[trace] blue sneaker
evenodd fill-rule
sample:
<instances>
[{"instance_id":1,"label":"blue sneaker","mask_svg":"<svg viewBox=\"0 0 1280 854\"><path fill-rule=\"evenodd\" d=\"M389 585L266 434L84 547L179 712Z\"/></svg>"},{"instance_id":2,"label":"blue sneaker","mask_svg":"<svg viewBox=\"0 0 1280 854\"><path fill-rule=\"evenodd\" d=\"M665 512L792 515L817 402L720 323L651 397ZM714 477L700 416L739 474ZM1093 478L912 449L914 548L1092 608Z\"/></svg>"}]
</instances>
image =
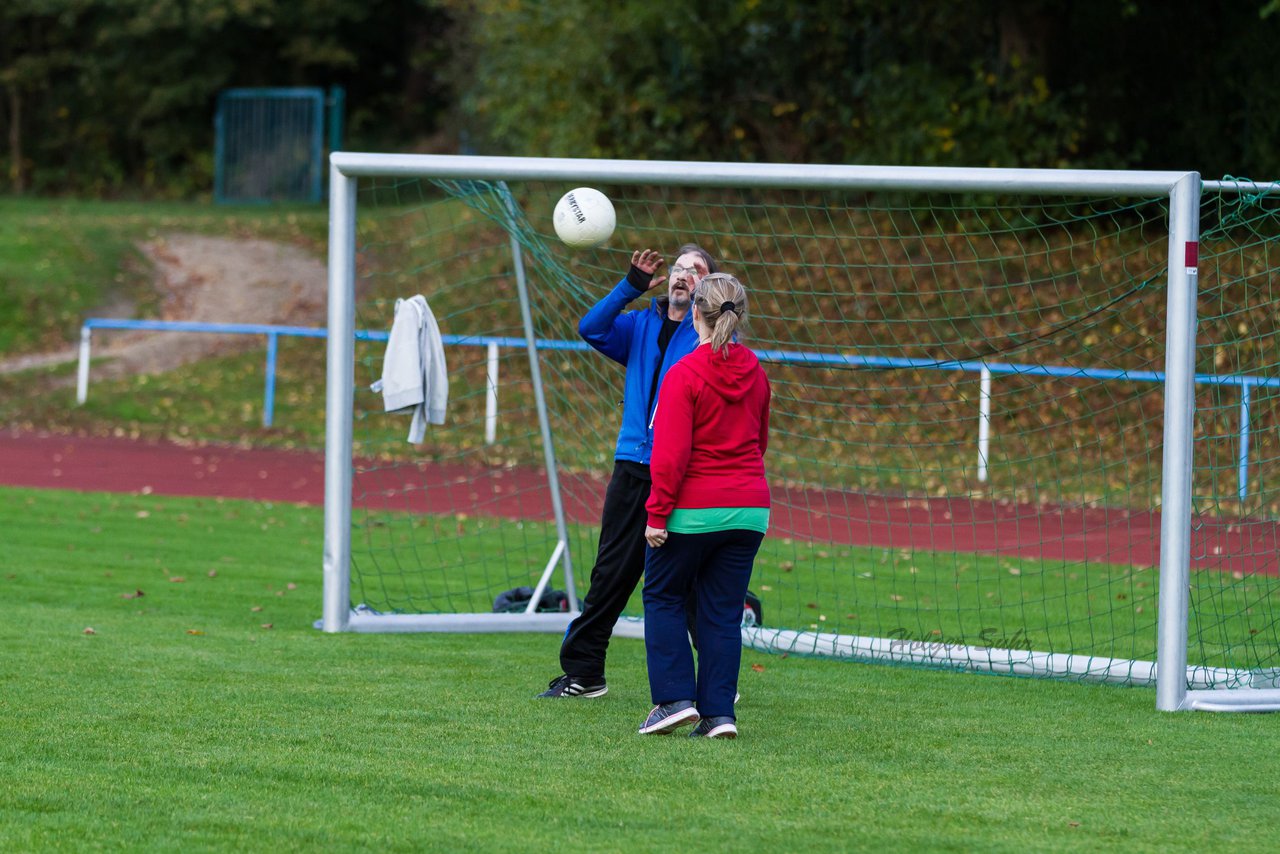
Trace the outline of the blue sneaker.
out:
<instances>
[{"instance_id":1,"label":"blue sneaker","mask_svg":"<svg viewBox=\"0 0 1280 854\"><path fill-rule=\"evenodd\" d=\"M714 716L702 719L691 733L690 737L722 738L729 739L736 738L738 733L735 720L726 716Z\"/></svg>"},{"instance_id":2,"label":"blue sneaker","mask_svg":"<svg viewBox=\"0 0 1280 854\"><path fill-rule=\"evenodd\" d=\"M639 734L669 734L679 728L688 725L697 723L701 719L692 700L681 700L662 704L655 706L639 730Z\"/></svg>"}]
</instances>

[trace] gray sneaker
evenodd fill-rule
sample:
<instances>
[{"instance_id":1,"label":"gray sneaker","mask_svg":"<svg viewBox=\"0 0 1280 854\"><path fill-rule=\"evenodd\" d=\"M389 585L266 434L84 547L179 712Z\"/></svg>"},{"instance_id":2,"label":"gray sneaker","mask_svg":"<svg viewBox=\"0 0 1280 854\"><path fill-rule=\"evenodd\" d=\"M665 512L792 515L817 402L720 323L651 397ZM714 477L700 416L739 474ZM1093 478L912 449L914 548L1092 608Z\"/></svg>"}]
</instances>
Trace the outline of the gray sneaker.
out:
<instances>
[{"instance_id":1,"label":"gray sneaker","mask_svg":"<svg viewBox=\"0 0 1280 854\"><path fill-rule=\"evenodd\" d=\"M707 718L703 718L691 733L690 737L722 738L729 739L736 738L738 733L735 719L727 716L716 716Z\"/></svg>"},{"instance_id":2,"label":"gray sneaker","mask_svg":"<svg viewBox=\"0 0 1280 854\"><path fill-rule=\"evenodd\" d=\"M653 708L646 720L639 729L639 734L668 734L683 726L697 723L700 718L693 701L689 700L681 700L658 705Z\"/></svg>"}]
</instances>

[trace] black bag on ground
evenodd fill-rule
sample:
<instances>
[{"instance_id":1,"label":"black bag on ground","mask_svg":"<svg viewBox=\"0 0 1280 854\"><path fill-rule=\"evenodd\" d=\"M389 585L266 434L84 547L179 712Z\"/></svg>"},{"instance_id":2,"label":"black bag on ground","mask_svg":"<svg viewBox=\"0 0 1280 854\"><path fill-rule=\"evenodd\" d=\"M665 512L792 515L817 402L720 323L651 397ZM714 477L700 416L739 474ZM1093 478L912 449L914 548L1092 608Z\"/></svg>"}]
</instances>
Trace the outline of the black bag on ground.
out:
<instances>
[{"instance_id":1,"label":"black bag on ground","mask_svg":"<svg viewBox=\"0 0 1280 854\"><path fill-rule=\"evenodd\" d=\"M503 592L495 598L493 609L494 613L520 613L526 610L534 592L533 587L523 586ZM568 612L568 596L564 591L554 590L545 590L541 597L536 610L540 612Z\"/></svg>"},{"instance_id":2,"label":"black bag on ground","mask_svg":"<svg viewBox=\"0 0 1280 854\"><path fill-rule=\"evenodd\" d=\"M763 626L762 603L759 597L755 594L748 590L745 597L743 619L742 626Z\"/></svg>"}]
</instances>

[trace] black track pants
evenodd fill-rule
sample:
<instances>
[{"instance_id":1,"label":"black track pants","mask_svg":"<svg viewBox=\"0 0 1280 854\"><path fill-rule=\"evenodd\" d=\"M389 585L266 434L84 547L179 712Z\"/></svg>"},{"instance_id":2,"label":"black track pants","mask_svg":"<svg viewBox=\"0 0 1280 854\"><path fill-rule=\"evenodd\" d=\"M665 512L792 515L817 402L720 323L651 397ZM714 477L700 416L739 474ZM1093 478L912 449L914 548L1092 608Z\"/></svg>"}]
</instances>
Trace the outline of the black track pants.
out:
<instances>
[{"instance_id":1,"label":"black track pants","mask_svg":"<svg viewBox=\"0 0 1280 854\"><path fill-rule=\"evenodd\" d=\"M582 677L602 677L605 672L606 651L614 626L643 575L645 559L646 502L651 491L648 466L629 461L617 461L605 494L598 550L582 612L568 627L560 650L560 663L564 673ZM687 619L693 624L692 612ZM691 598L688 607L694 607Z\"/></svg>"}]
</instances>

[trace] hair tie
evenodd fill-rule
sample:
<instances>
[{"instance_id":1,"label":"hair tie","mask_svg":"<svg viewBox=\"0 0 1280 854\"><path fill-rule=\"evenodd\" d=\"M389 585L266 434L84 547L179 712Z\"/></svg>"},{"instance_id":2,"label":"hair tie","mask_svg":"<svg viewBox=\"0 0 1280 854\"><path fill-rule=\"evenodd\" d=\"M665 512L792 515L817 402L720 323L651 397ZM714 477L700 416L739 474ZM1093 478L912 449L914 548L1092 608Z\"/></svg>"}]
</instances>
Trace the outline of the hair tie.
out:
<instances>
[{"instance_id":1,"label":"hair tie","mask_svg":"<svg viewBox=\"0 0 1280 854\"><path fill-rule=\"evenodd\" d=\"M727 312L733 312L736 316L736 310L733 301L726 301L721 304L720 309L720 313Z\"/></svg>"}]
</instances>

